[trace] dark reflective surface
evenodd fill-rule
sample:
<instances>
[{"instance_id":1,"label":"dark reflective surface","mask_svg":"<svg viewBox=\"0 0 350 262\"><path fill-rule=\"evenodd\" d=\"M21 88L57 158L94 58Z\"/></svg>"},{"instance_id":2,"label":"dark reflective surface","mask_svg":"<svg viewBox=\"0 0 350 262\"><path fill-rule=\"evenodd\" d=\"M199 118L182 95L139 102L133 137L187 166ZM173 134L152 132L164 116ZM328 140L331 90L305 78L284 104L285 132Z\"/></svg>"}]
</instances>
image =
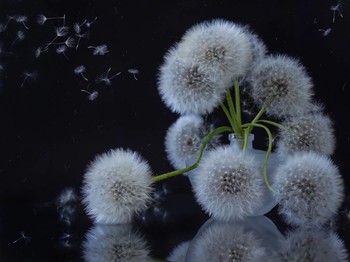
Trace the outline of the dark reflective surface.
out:
<instances>
[{"instance_id":1,"label":"dark reflective surface","mask_svg":"<svg viewBox=\"0 0 350 262\"><path fill-rule=\"evenodd\" d=\"M301 59L314 81L316 97L325 104L325 110L333 118L337 141L337 149L332 158L339 167L346 185L346 198L337 218L329 224L329 228L338 233L350 251L350 197L349 161L350 129L347 113L349 109L349 78L350 54L348 50L350 19L350 2L324 1L223 1L178 1L166 3L158 1L21 1L0 0L0 22L3 26L0 35L0 139L1 143L0 176L0 261L82 261L85 236L94 226L85 214L81 202L80 187L86 166L96 155L116 147L130 148L142 154L149 162L156 175L171 170L164 151L163 141L167 128L178 118L166 108L160 99L156 86L158 69L168 48L180 38L186 29L198 22L214 18L222 18L248 25L262 38L271 53L284 53ZM148 247L150 257L165 259L176 245L193 238L200 227L208 218L194 200L190 185L186 177L176 177L157 185L158 200L144 213L134 220L133 226L143 237ZM74 23L82 24L80 36L89 31L89 38L75 36L76 40L72 48L56 50L60 45L39 52L38 48L52 42L56 35L55 28L62 25L62 20L48 20L42 25L36 23L39 13L49 17L59 17L65 15L65 24L71 28L67 36L77 34L73 29ZM274 222L280 232L285 233L289 229L273 209L267 216ZM214 122L220 123L224 121L223 116L218 112L212 117ZM74 70L80 65L85 65L84 77ZM14 22L11 17L19 15L27 17ZM100 54L94 54L95 49L88 46L100 47ZM104 53L101 45L106 45L108 53Z\"/></svg>"}]
</instances>

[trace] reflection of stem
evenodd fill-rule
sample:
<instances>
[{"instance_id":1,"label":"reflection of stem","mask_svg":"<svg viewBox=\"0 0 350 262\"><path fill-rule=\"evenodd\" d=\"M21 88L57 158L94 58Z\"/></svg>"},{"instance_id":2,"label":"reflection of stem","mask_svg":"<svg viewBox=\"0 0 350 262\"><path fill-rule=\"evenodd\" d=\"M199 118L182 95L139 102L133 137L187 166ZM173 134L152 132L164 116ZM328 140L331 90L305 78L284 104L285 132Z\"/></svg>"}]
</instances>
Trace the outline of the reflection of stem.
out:
<instances>
[{"instance_id":1,"label":"reflection of stem","mask_svg":"<svg viewBox=\"0 0 350 262\"><path fill-rule=\"evenodd\" d=\"M204 150L206 146L211 140L212 138L221 133L226 132L232 132L232 128L228 126L223 126L215 129L208 134L205 138L203 143L200 148L198 157L196 162L190 166L180 169L159 175L152 178L152 181L157 182L164 180L171 177L179 175L192 170L196 168L198 165L202 157Z\"/></svg>"}]
</instances>

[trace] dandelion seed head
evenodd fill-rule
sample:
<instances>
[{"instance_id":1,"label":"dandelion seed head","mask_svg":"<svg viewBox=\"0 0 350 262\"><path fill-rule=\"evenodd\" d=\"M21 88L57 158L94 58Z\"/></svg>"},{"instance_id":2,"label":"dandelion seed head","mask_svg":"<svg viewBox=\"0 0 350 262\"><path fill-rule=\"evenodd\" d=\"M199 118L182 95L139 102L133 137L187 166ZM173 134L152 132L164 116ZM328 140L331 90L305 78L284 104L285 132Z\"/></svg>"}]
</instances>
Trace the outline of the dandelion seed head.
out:
<instances>
[{"instance_id":1,"label":"dandelion seed head","mask_svg":"<svg viewBox=\"0 0 350 262\"><path fill-rule=\"evenodd\" d=\"M207 74L202 70L200 65L194 64L187 59L183 59L179 58L176 48L173 48L166 54L164 63L160 68L158 80L158 90L164 103L174 112L182 114L194 114L201 115L211 113L219 104L223 99L227 87L221 79L211 74Z\"/></svg>"},{"instance_id":2,"label":"dandelion seed head","mask_svg":"<svg viewBox=\"0 0 350 262\"><path fill-rule=\"evenodd\" d=\"M83 196L84 196L83 202L86 208L88 214L96 223L109 223L113 224L124 223L129 223L135 213L138 213L145 209L150 199L151 189L151 173L149 165L137 153L127 150L119 149L115 149L96 157L94 161L90 164L84 176Z\"/></svg>"},{"instance_id":3,"label":"dandelion seed head","mask_svg":"<svg viewBox=\"0 0 350 262\"><path fill-rule=\"evenodd\" d=\"M301 151L313 151L320 154L328 156L333 154L335 147L335 138L331 120L328 116L326 116L321 113L313 113L298 117L292 117L288 118L281 123L283 127L279 129L277 148L278 153L282 155L290 154Z\"/></svg>"},{"instance_id":4,"label":"dandelion seed head","mask_svg":"<svg viewBox=\"0 0 350 262\"><path fill-rule=\"evenodd\" d=\"M252 59L251 55L252 51L250 42L245 32L244 28L232 22L219 19L215 19L215 20L203 22L193 26L186 32L179 43L178 49L182 57L188 57L192 59L194 63L198 64L203 71L207 74L212 73L219 76L224 82L226 86L230 86L235 79L245 74L250 64Z\"/></svg>"},{"instance_id":5,"label":"dandelion seed head","mask_svg":"<svg viewBox=\"0 0 350 262\"><path fill-rule=\"evenodd\" d=\"M210 214L214 218L225 221L230 221L242 219L246 216L252 215L255 209L259 207L261 203L265 185L259 168L257 165L254 157L246 152L243 157L242 151L237 148L222 146L210 151L204 156L199 164L197 173L194 177L193 189L197 200L204 210Z\"/></svg>"},{"instance_id":6,"label":"dandelion seed head","mask_svg":"<svg viewBox=\"0 0 350 262\"><path fill-rule=\"evenodd\" d=\"M285 219L289 223L293 225L305 227L320 227L336 213L342 202L344 194L344 187L342 178L337 168L330 159L325 156L317 154L313 152L300 152L288 157L285 163L281 164L276 171L275 184L271 186L276 190L276 197L279 203L279 212Z\"/></svg>"},{"instance_id":7,"label":"dandelion seed head","mask_svg":"<svg viewBox=\"0 0 350 262\"><path fill-rule=\"evenodd\" d=\"M249 78L249 80L251 87L251 94L256 103L261 107L266 106L266 112L271 115L278 117L282 117L292 115L301 115L307 111L311 104L311 99L313 95L313 85L311 79L307 74L305 70L297 60L284 56L277 55L279 56L269 56L259 62L254 68Z\"/></svg>"},{"instance_id":8,"label":"dandelion seed head","mask_svg":"<svg viewBox=\"0 0 350 262\"><path fill-rule=\"evenodd\" d=\"M85 262L108 261L121 261L136 262L140 261L151 262L150 253L147 243L140 235L132 229L131 225L102 225L98 224L88 231L88 232L83 243L83 257Z\"/></svg>"},{"instance_id":9,"label":"dandelion seed head","mask_svg":"<svg viewBox=\"0 0 350 262\"><path fill-rule=\"evenodd\" d=\"M343 243L340 239L336 233L331 232L327 232L319 230L297 230L293 232L289 232L285 240L282 245L282 249L279 255L282 261L298 262L301 261L312 261L327 262L331 261L338 262L344 262L348 261L348 255Z\"/></svg>"},{"instance_id":10,"label":"dandelion seed head","mask_svg":"<svg viewBox=\"0 0 350 262\"><path fill-rule=\"evenodd\" d=\"M196 161L201 146L205 137L212 129L212 127L206 126L203 120L200 116L194 115L185 115L179 117L176 122L171 125L166 134L165 139L165 148L167 155L168 159L174 167L176 169L184 168L189 160L192 161ZM210 142L207 146L207 149L212 149L219 145L219 137L215 136Z\"/></svg>"}]
</instances>

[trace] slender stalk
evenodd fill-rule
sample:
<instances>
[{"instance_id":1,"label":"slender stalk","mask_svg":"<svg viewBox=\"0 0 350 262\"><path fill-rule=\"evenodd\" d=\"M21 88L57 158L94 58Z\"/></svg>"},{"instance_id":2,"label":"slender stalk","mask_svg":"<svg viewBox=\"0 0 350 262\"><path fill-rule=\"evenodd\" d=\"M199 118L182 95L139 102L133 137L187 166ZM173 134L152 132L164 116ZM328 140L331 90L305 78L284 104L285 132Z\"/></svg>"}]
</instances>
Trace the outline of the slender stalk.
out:
<instances>
[{"instance_id":1,"label":"slender stalk","mask_svg":"<svg viewBox=\"0 0 350 262\"><path fill-rule=\"evenodd\" d=\"M201 146L197 160L194 164L191 165L191 166L176 170L153 177L152 180L154 182L158 182L174 176L176 176L192 170L196 168L201 160L204 150L206 146L211 140L212 138L221 133L226 132L232 132L232 128L228 126L223 126L215 129L208 134L205 138L202 145Z\"/></svg>"},{"instance_id":2,"label":"slender stalk","mask_svg":"<svg viewBox=\"0 0 350 262\"><path fill-rule=\"evenodd\" d=\"M268 120L258 120L257 123L261 123L259 122L269 124L276 127L281 128L285 127L284 126L276 122Z\"/></svg>"},{"instance_id":3,"label":"slender stalk","mask_svg":"<svg viewBox=\"0 0 350 262\"><path fill-rule=\"evenodd\" d=\"M239 134L240 130L240 129L237 125L237 121L235 119L235 115L231 115L229 111L226 106L222 103L220 103L221 108L225 114L233 130L233 132Z\"/></svg>"},{"instance_id":4,"label":"slender stalk","mask_svg":"<svg viewBox=\"0 0 350 262\"><path fill-rule=\"evenodd\" d=\"M234 88L235 90L235 98L236 110L237 120L240 127L242 125L241 114L240 96L240 92L238 80L235 80Z\"/></svg>"},{"instance_id":5,"label":"slender stalk","mask_svg":"<svg viewBox=\"0 0 350 262\"><path fill-rule=\"evenodd\" d=\"M269 143L268 148L264 162L263 167L263 172L264 180L269 190L275 193L270 184L267 177L267 163L270 155L272 151L272 143L273 139L271 131L265 126L261 124L253 123L250 123L242 125L242 127L258 127L263 128L266 132L269 138Z\"/></svg>"}]
</instances>

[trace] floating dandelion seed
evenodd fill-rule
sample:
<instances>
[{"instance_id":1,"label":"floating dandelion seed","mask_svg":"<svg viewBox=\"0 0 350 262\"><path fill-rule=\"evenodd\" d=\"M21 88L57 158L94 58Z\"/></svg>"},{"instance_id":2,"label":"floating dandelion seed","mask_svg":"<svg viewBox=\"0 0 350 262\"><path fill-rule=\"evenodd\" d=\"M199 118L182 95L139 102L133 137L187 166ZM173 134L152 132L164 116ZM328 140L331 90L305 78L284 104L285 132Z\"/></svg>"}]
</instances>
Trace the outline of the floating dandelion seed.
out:
<instances>
[{"instance_id":1,"label":"floating dandelion seed","mask_svg":"<svg viewBox=\"0 0 350 262\"><path fill-rule=\"evenodd\" d=\"M108 49L107 45L103 44L104 45L95 46L97 47L93 46L88 46L88 48L90 48L94 49L93 51L93 55L104 55L109 52Z\"/></svg>"},{"instance_id":2,"label":"floating dandelion seed","mask_svg":"<svg viewBox=\"0 0 350 262\"><path fill-rule=\"evenodd\" d=\"M83 78L86 82L87 81L89 80L85 77L84 73L86 70L85 66L84 65L80 65L78 66L74 69L74 73L77 75L78 75L80 74Z\"/></svg>"},{"instance_id":3,"label":"floating dandelion seed","mask_svg":"<svg viewBox=\"0 0 350 262\"><path fill-rule=\"evenodd\" d=\"M86 90L82 90L80 91L84 92L88 94L88 99L89 101L93 101L97 98L99 94L98 91L93 91L92 93Z\"/></svg>"},{"instance_id":4,"label":"floating dandelion seed","mask_svg":"<svg viewBox=\"0 0 350 262\"><path fill-rule=\"evenodd\" d=\"M87 21L86 19L80 24L77 22L73 24L73 29L75 32L75 33L79 34L81 32L81 28Z\"/></svg>"},{"instance_id":5,"label":"floating dandelion seed","mask_svg":"<svg viewBox=\"0 0 350 262\"><path fill-rule=\"evenodd\" d=\"M337 4L330 7L330 9L333 13L333 22L334 24L335 20L336 13L338 13L341 18L343 18L343 15L341 11L343 6L343 2L340 0L338 0Z\"/></svg>"},{"instance_id":6,"label":"floating dandelion seed","mask_svg":"<svg viewBox=\"0 0 350 262\"><path fill-rule=\"evenodd\" d=\"M79 33L78 33L74 35L78 38L76 46L76 50L78 49L80 42L81 38L86 38L87 40L90 36L90 34L87 30L87 32L85 32L81 34Z\"/></svg>"},{"instance_id":7,"label":"floating dandelion seed","mask_svg":"<svg viewBox=\"0 0 350 262\"><path fill-rule=\"evenodd\" d=\"M19 30L18 32L17 30L17 34L16 32L17 38L12 42L12 46L16 41L21 41L25 39L25 35L23 31Z\"/></svg>"},{"instance_id":8,"label":"floating dandelion seed","mask_svg":"<svg viewBox=\"0 0 350 262\"><path fill-rule=\"evenodd\" d=\"M7 27L10 22L11 21L16 19L16 16L7 16L7 19L6 24L1 24L0 27L0 32L1 32L5 31Z\"/></svg>"},{"instance_id":9,"label":"floating dandelion seed","mask_svg":"<svg viewBox=\"0 0 350 262\"><path fill-rule=\"evenodd\" d=\"M39 25L43 25L47 20L54 20L63 19L61 20L65 19L65 16L59 17L46 17L45 15L41 14L39 14L37 18L37 22Z\"/></svg>"},{"instance_id":10,"label":"floating dandelion seed","mask_svg":"<svg viewBox=\"0 0 350 262\"><path fill-rule=\"evenodd\" d=\"M29 236L28 237L24 231L21 231L20 235L21 233L21 236L19 238L12 242L14 244L23 239L25 242L26 243L28 243L31 239Z\"/></svg>"},{"instance_id":11,"label":"floating dandelion seed","mask_svg":"<svg viewBox=\"0 0 350 262\"><path fill-rule=\"evenodd\" d=\"M90 22L88 21L85 23L86 27L90 28L89 27L97 20L97 17L96 17L91 21Z\"/></svg>"},{"instance_id":12,"label":"floating dandelion seed","mask_svg":"<svg viewBox=\"0 0 350 262\"><path fill-rule=\"evenodd\" d=\"M138 80L136 77L137 74L139 74L139 70L134 68L130 68L129 70L128 68L128 73L132 74L135 80Z\"/></svg>"},{"instance_id":13,"label":"floating dandelion seed","mask_svg":"<svg viewBox=\"0 0 350 262\"><path fill-rule=\"evenodd\" d=\"M326 29L319 29L318 31L322 32L322 35L326 37L327 36L331 33L332 29L330 28Z\"/></svg>"},{"instance_id":14,"label":"floating dandelion seed","mask_svg":"<svg viewBox=\"0 0 350 262\"><path fill-rule=\"evenodd\" d=\"M78 197L75 191L72 187L67 187L61 192L57 198L57 203L59 206L63 206L67 204L78 200Z\"/></svg>"},{"instance_id":15,"label":"floating dandelion seed","mask_svg":"<svg viewBox=\"0 0 350 262\"><path fill-rule=\"evenodd\" d=\"M48 46L51 45L65 45L69 48L72 48L73 47L75 43L75 39L72 37L68 37L65 42L54 43L52 42L47 44Z\"/></svg>"},{"instance_id":16,"label":"floating dandelion seed","mask_svg":"<svg viewBox=\"0 0 350 262\"><path fill-rule=\"evenodd\" d=\"M15 19L16 22L18 23L22 23L24 27L28 30L29 30L28 26L26 25L27 19L28 21L27 16L21 15L19 17L18 15Z\"/></svg>"},{"instance_id":17,"label":"floating dandelion seed","mask_svg":"<svg viewBox=\"0 0 350 262\"><path fill-rule=\"evenodd\" d=\"M26 72L22 73L24 74L24 79L21 85L22 88L23 86L24 85L26 81L30 80L34 80L36 79L38 74L36 73L38 72L34 71L32 72Z\"/></svg>"},{"instance_id":18,"label":"floating dandelion seed","mask_svg":"<svg viewBox=\"0 0 350 262\"><path fill-rule=\"evenodd\" d=\"M111 84L111 80L115 77L121 74L121 72L119 72L114 75L110 77L108 77L109 71L110 73L111 68L109 68L107 72L97 77L96 82L96 83L100 83L103 82L107 85L110 86Z\"/></svg>"},{"instance_id":19,"label":"floating dandelion seed","mask_svg":"<svg viewBox=\"0 0 350 262\"><path fill-rule=\"evenodd\" d=\"M38 58L41 54L42 53L47 51L48 49L48 47L46 46L44 47L38 47L35 51L35 57Z\"/></svg>"},{"instance_id":20,"label":"floating dandelion seed","mask_svg":"<svg viewBox=\"0 0 350 262\"><path fill-rule=\"evenodd\" d=\"M59 45L61 46L57 47L56 52L58 54L63 54L66 59L69 59L66 54L67 46L63 45Z\"/></svg>"},{"instance_id":21,"label":"floating dandelion seed","mask_svg":"<svg viewBox=\"0 0 350 262\"><path fill-rule=\"evenodd\" d=\"M47 45L53 44L54 41L59 37L63 37L67 35L69 31L69 27L63 26L61 27L56 27L55 30L56 35Z\"/></svg>"}]
</instances>

